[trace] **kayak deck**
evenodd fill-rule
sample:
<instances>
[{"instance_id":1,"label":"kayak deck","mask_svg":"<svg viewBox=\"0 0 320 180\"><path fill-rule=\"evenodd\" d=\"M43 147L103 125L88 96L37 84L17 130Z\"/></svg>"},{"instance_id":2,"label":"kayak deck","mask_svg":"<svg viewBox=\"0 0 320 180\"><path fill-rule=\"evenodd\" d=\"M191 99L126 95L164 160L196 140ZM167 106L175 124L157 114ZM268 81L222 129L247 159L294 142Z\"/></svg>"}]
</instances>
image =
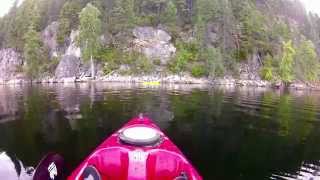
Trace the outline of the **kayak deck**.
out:
<instances>
[{"instance_id":1,"label":"kayak deck","mask_svg":"<svg viewBox=\"0 0 320 180\"><path fill-rule=\"evenodd\" d=\"M155 180L159 179L164 180L172 180L177 179L184 180L198 180L202 179L193 166L188 161L177 147L171 142L167 136L163 134L160 130L150 119L141 116L133 119L130 121L122 128L113 134L99 146L97 147L95 151L84 160L68 178L69 180L78 179L83 179L82 174L86 167L91 166L95 167L99 173L102 180L108 179L109 180L124 180L128 179L137 180L141 180L146 179ZM137 145L125 143L118 137L127 129L133 128L134 127L138 127L151 128L159 134L159 141L151 145Z\"/></svg>"}]
</instances>

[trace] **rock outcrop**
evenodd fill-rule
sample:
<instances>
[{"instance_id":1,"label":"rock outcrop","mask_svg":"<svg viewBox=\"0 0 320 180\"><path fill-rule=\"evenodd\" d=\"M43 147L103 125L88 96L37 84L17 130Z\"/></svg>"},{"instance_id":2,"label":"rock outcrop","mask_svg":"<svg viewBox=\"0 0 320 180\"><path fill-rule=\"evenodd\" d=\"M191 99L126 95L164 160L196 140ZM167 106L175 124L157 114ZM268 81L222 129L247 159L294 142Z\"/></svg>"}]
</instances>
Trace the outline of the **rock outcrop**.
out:
<instances>
[{"instance_id":1,"label":"rock outcrop","mask_svg":"<svg viewBox=\"0 0 320 180\"><path fill-rule=\"evenodd\" d=\"M57 57L58 55L58 51L57 34L59 26L59 23L55 21L45 28L46 29L42 32L41 37L42 35L42 40L45 46L49 49L51 58L52 57Z\"/></svg>"},{"instance_id":2,"label":"rock outcrop","mask_svg":"<svg viewBox=\"0 0 320 180\"><path fill-rule=\"evenodd\" d=\"M20 54L18 53L14 50L9 48L10 49L4 49L0 50L0 80L3 81L8 81L14 79L16 79L17 75L22 71L23 61Z\"/></svg>"},{"instance_id":3,"label":"rock outcrop","mask_svg":"<svg viewBox=\"0 0 320 180\"><path fill-rule=\"evenodd\" d=\"M71 34L70 35L70 43L66 50L66 51L65 55L69 55L74 56L80 58L81 56L81 51L80 47L77 46L77 44L76 39L79 34L79 31L77 30L72 30Z\"/></svg>"},{"instance_id":4,"label":"rock outcrop","mask_svg":"<svg viewBox=\"0 0 320 180\"><path fill-rule=\"evenodd\" d=\"M80 67L81 62L79 58L75 56L71 55L64 55L62 59L60 61L57 68L56 69L55 73L55 77L59 79L68 78L74 78L78 75Z\"/></svg>"},{"instance_id":5,"label":"rock outcrop","mask_svg":"<svg viewBox=\"0 0 320 180\"><path fill-rule=\"evenodd\" d=\"M248 61L244 63L240 63L239 68L240 79L243 80L261 80L260 74L259 74L262 64L259 58L260 58L258 54L253 54L248 60Z\"/></svg>"},{"instance_id":6,"label":"rock outcrop","mask_svg":"<svg viewBox=\"0 0 320 180\"><path fill-rule=\"evenodd\" d=\"M140 52L142 52L147 58L152 59L156 59L161 61L161 64L167 64L167 62L176 51L176 49L170 41L171 41L171 36L166 32L164 30L158 29L151 27L138 27L134 29L133 30L133 34L135 38L133 41L134 48Z\"/></svg>"},{"instance_id":7,"label":"rock outcrop","mask_svg":"<svg viewBox=\"0 0 320 180\"><path fill-rule=\"evenodd\" d=\"M79 31L75 31L73 30L70 35L69 39L70 39L69 45L67 47L65 51L65 53L62 57L55 71L55 79L59 82L75 82L76 78L81 72L81 51L80 47L77 46L76 39L79 33Z\"/></svg>"}]
</instances>

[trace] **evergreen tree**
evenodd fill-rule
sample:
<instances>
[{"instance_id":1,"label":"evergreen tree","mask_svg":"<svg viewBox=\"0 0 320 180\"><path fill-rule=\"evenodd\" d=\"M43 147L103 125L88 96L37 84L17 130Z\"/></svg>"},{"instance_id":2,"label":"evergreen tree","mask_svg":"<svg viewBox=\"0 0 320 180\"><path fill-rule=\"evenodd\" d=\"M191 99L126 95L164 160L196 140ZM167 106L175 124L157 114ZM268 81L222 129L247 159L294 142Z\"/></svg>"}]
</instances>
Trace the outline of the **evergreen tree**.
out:
<instances>
[{"instance_id":1,"label":"evergreen tree","mask_svg":"<svg viewBox=\"0 0 320 180\"><path fill-rule=\"evenodd\" d=\"M161 23L163 23L171 27L176 26L177 16L177 10L176 6L172 0L170 0L167 2L167 6L161 16Z\"/></svg>"},{"instance_id":2,"label":"evergreen tree","mask_svg":"<svg viewBox=\"0 0 320 180\"><path fill-rule=\"evenodd\" d=\"M79 23L79 14L81 10L81 4L76 1L67 1L63 6L60 12L59 18L65 18L69 20L70 22L71 29L74 29L78 27Z\"/></svg>"},{"instance_id":3,"label":"evergreen tree","mask_svg":"<svg viewBox=\"0 0 320 180\"><path fill-rule=\"evenodd\" d=\"M207 66L206 66L208 71L208 75L213 78L216 77L223 75L223 74L225 70L223 62L223 57L219 48L207 48L204 53L203 56L203 57L206 61Z\"/></svg>"},{"instance_id":4,"label":"evergreen tree","mask_svg":"<svg viewBox=\"0 0 320 180\"><path fill-rule=\"evenodd\" d=\"M309 81L314 81L318 80L320 71L319 63L314 44L309 40L304 40L300 45L297 50L297 52L295 58L295 73L296 77L302 80Z\"/></svg>"},{"instance_id":5,"label":"evergreen tree","mask_svg":"<svg viewBox=\"0 0 320 180\"><path fill-rule=\"evenodd\" d=\"M137 18L134 11L134 0L118 0L116 1L115 1L113 6L110 12L109 17L108 26L109 24L109 29L112 33L116 33L133 27L137 20Z\"/></svg>"},{"instance_id":6,"label":"evergreen tree","mask_svg":"<svg viewBox=\"0 0 320 180\"><path fill-rule=\"evenodd\" d=\"M177 72L195 70L194 72L204 72L202 68L211 76L215 76L224 70L237 70L238 60L246 60L253 56L257 56L259 61L263 66L261 73L264 79L273 79L277 74L286 84L295 79L307 81L318 81L318 62L320 51L320 17L315 14L306 12L299 1L285 0L268 0L264 1L244 0L24 0L19 7L17 0L7 15L0 18L0 48L14 48L30 59L30 54L46 54L43 50L34 53L25 46L29 44L34 45L31 37L37 37L52 21L59 21L57 40L60 45L64 44L72 29L76 29L80 26L80 33L79 42L82 48L84 60L89 60L91 56L96 57L95 52L99 44L99 35L91 36L93 31L98 34L102 32L107 34L111 33L111 39L115 48L109 48L121 52L115 42L119 40L119 36L112 36L120 32L129 32L137 25L142 26L154 26L163 25L172 36L178 50L176 56L172 61ZM79 21L79 15L81 11L89 3L99 10L99 22L83 20L82 25ZM297 53L293 57L294 51L292 44L297 44ZM188 44L196 44L197 48L187 48ZM182 42L183 46L179 47L178 42ZM94 27L89 34L89 27ZM96 44L88 46L92 41ZM291 48L288 43L291 38ZM125 37L123 43L128 39L124 36L120 38ZM291 57L295 58L293 63ZM283 41L287 43L281 45ZM263 56L265 59L262 63Z\"/></svg>"},{"instance_id":7,"label":"evergreen tree","mask_svg":"<svg viewBox=\"0 0 320 180\"><path fill-rule=\"evenodd\" d=\"M24 34L31 28L28 28L32 25L35 31L40 31L40 18L39 11L36 0L25 0L17 12L14 22L15 22L15 29L16 30L12 31L10 42L10 47L16 48L19 51L23 51L25 42L24 38Z\"/></svg>"},{"instance_id":8,"label":"evergreen tree","mask_svg":"<svg viewBox=\"0 0 320 180\"><path fill-rule=\"evenodd\" d=\"M235 4L234 11L235 15L238 19L239 23L238 24L238 31L240 35L240 46L238 50L237 58L240 60L247 60L250 55L257 52L265 50L265 44L268 39L265 35L264 26L266 23L265 19L261 12L256 9L251 1L247 0L244 0L240 2L236 1L233 1L234 3L238 2L240 4Z\"/></svg>"},{"instance_id":9,"label":"evergreen tree","mask_svg":"<svg viewBox=\"0 0 320 180\"><path fill-rule=\"evenodd\" d=\"M58 31L57 40L59 44L64 44L65 42L65 38L67 38L71 32L71 30L77 28L77 27L79 24L79 12L81 11L81 7L79 3L75 1L70 1L72 2L66 2L60 12L59 21L59 27Z\"/></svg>"},{"instance_id":10,"label":"evergreen tree","mask_svg":"<svg viewBox=\"0 0 320 180\"><path fill-rule=\"evenodd\" d=\"M17 46L19 36L18 35L18 31L16 23L17 23L16 20L17 15L18 7L19 0L16 0L14 3L13 7L10 10L8 16L9 17L8 20L7 24L8 30L8 34L6 34L7 38L7 43L12 47L16 47L16 44Z\"/></svg>"},{"instance_id":11,"label":"evergreen tree","mask_svg":"<svg viewBox=\"0 0 320 180\"><path fill-rule=\"evenodd\" d=\"M24 52L24 58L26 63L27 73L30 76L28 77L34 78L38 76L39 74L39 69L41 61L42 54L41 49L42 49L41 42L42 44L39 33L35 31L35 29L33 25L30 25L28 30L24 38L25 39Z\"/></svg>"},{"instance_id":12,"label":"evergreen tree","mask_svg":"<svg viewBox=\"0 0 320 180\"><path fill-rule=\"evenodd\" d=\"M62 18L60 19L59 20L59 27L57 35L57 41L59 45L62 45L66 43L66 38L68 38L68 36L71 32L71 28L69 27L71 27L70 22L67 18Z\"/></svg>"},{"instance_id":13,"label":"evergreen tree","mask_svg":"<svg viewBox=\"0 0 320 180\"><path fill-rule=\"evenodd\" d=\"M200 44L204 45L206 37L206 30L207 24L211 19L212 21L217 13L217 8L216 10L217 4L217 0L198 0L197 3L197 15L196 24L197 40L198 40Z\"/></svg>"},{"instance_id":14,"label":"evergreen tree","mask_svg":"<svg viewBox=\"0 0 320 180\"><path fill-rule=\"evenodd\" d=\"M265 58L263 66L261 71L261 75L264 80L266 80L270 81L274 79L274 75L273 60L272 56L269 53Z\"/></svg>"},{"instance_id":15,"label":"evergreen tree","mask_svg":"<svg viewBox=\"0 0 320 180\"><path fill-rule=\"evenodd\" d=\"M281 80L287 85L293 80L293 65L294 59L293 59L296 52L292 45L292 41L290 39L288 42L284 42L283 45L283 51L282 56L279 67Z\"/></svg>"},{"instance_id":16,"label":"evergreen tree","mask_svg":"<svg viewBox=\"0 0 320 180\"><path fill-rule=\"evenodd\" d=\"M161 22L161 15L164 10L166 4L166 0L152 0L151 2L155 8L156 9L155 12L154 16L156 19L155 25L156 24L160 24Z\"/></svg>"},{"instance_id":17,"label":"evergreen tree","mask_svg":"<svg viewBox=\"0 0 320 180\"><path fill-rule=\"evenodd\" d=\"M50 23L59 19L59 17L61 9L63 6L67 1L68 0L48 0L50 1L49 8L47 12L48 20L47 20L49 25Z\"/></svg>"},{"instance_id":18,"label":"evergreen tree","mask_svg":"<svg viewBox=\"0 0 320 180\"><path fill-rule=\"evenodd\" d=\"M96 54L100 46L100 40L99 38L101 34L101 22L100 17L101 13L100 12L96 7L89 3L81 12L79 16L80 22L80 27L79 42L82 49L82 57L85 61L90 59L91 67L91 75L94 79L95 77L95 73L93 56Z\"/></svg>"}]
</instances>

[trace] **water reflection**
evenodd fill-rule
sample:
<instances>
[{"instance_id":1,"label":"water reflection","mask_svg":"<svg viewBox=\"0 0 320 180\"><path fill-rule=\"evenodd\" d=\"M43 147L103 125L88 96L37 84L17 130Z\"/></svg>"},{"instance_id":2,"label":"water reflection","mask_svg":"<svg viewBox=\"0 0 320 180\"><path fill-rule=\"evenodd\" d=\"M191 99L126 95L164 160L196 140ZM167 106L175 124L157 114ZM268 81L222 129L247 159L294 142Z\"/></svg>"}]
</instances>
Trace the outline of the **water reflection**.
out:
<instances>
[{"instance_id":1,"label":"water reflection","mask_svg":"<svg viewBox=\"0 0 320 180\"><path fill-rule=\"evenodd\" d=\"M16 92L13 87L7 86L9 87L2 87L0 91L0 123L6 123L4 122L14 121L16 118L17 120L18 110L18 101Z\"/></svg>"},{"instance_id":2,"label":"water reflection","mask_svg":"<svg viewBox=\"0 0 320 180\"><path fill-rule=\"evenodd\" d=\"M85 84L50 85L44 86L0 87L0 117L11 117L11 120L0 120L0 147L8 152L13 153L27 164L35 166L42 156L51 151L61 153L69 164L70 170L74 167L104 139L134 115L144 112L153 118L164 131L181 149L200 171L205 179L298 179L319 178L320 140L320 93L314 92L290 92L272 91L265 89L232 88L183 85L159 86L145 86L122 84Z\"/></svg>"}]
</instances>

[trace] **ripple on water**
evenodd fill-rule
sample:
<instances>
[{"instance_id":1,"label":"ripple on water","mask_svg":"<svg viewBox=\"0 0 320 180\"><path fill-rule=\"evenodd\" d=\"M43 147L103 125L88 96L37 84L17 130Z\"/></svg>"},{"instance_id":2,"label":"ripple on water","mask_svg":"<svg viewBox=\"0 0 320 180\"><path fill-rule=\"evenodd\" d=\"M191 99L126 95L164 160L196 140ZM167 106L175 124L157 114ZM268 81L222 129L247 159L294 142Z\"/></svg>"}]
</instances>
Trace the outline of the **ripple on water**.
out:
<instances>
[{"instance_id":1,"label":"ripple on water","mask_svg":"<svg viewBox=\"0 0 320 180\"><path fill-rule=\"evenodd\" d=\"M319 180L318 170L320 157L320 120L320 94L290 94L277 91L229 88L231 89L174 85L169 86L145 87L137 85L119 84L80 84L16 87L0 87L0 147L18 155L21 160L31 165L35 165L48 150L61 152L73 168L106 137L121 126L126 120L142 111L154 119L157 123L181 149L199 170L205 179L217 179L221 180L236 179L278 179L306 179L312 177Z\"/></svg>"}]
</instances>

